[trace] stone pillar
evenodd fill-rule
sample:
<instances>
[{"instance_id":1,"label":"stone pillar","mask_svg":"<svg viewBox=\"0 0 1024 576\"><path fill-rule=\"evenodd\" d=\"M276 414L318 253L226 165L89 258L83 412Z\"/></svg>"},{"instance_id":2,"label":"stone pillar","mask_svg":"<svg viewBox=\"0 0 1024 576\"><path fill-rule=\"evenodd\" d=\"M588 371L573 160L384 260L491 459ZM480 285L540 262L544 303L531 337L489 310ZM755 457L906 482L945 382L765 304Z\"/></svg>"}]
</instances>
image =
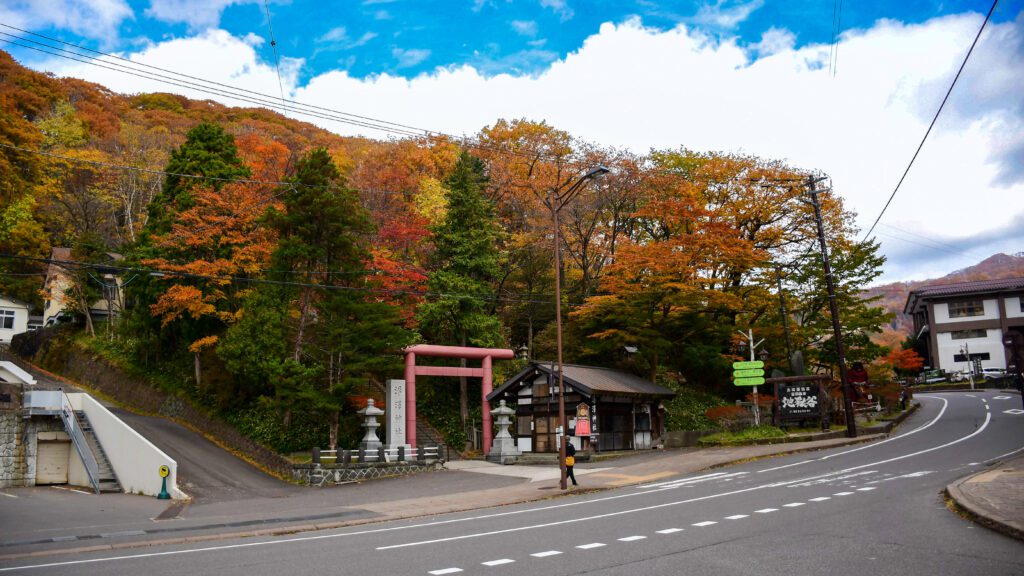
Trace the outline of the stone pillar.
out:
<instances>
[{"instance_id":1,"label":"stone pillar","mask_svg":"<svg viewBox=\"0 0 1024 576\"><path fill-rule=\"evenodd\" d=\"M372 398L369 398L366 407L356 412L365 418L363 425L366 429L365 435L359 445L360 448L366 451L376 450L383 445L377 435L377 429L380 425L377 420L377 417L383 415L384 411L376 407Z\"/></svg>"},{"instance_id":2,"label":"stone pillar","mask_svg":"<svg viewBox=\"0 0 1024 576\"><path fill-rule=\"evenodd\" d=\"M515 445L514 440L508 431L511 424L511 417L516 411L506 406L505 400L500 400L499 407L489 412L496 417L496 423L498 427L498 432L486 457L488 461L504 464L514 464L521 454Z\"/></svg>"},{"instance_id":3,"label":"stone pillar","mask_svg":"<svg viewBox=\"0 0 1024 576\"><path fill-rule=\"evenodd\" d=\"M385 420L386 424L386 430L387 448L393 450L404 449L408 452L409 446L406 442L406 384L404 380L390 379L386 381L387 390L386 407L387 416Z\"/></svg>"},{"instance_id":4,"label":"stone pillar","mask_svg":"<svg viewBox=\"0 0 1024 576\"><path fill-rule=\"evenodd\" d=\"M482 389L481 393L482 397L482 433L483 449L485 457L489 453L492 439L492 423L490 406L487 397L492 391L492 360L491 356L485 356L482 360Z\"/></svg>"}]
</instances>

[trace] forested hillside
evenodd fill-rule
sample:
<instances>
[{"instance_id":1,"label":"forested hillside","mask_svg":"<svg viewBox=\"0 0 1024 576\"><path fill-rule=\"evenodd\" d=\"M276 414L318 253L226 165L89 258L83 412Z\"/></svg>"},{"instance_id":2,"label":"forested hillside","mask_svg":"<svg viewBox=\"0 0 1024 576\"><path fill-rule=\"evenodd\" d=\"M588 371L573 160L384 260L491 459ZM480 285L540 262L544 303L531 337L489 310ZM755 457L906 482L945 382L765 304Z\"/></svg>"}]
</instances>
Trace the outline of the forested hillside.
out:
<instances>
[{"instance_id":1,"label":"forested hillside","mask_svg":"<svg viewBox=\"0 0 1024 576\"><path fill-rule=\"evenodd\" d=\"M794 349L802 349L812 363L830 364L828 306L811 207L800 200L806 176L773 159L673 149L641 156L584 142L543 122L499 119L462 142L431 138L380 141L343 137L264 109L239 109L167 94L120 95L80 80L54 78L25 69L0 51L0 292L41 306L40 291L51 247L70 247L68 304L78 311L99 292L92 274L107 252L125 254L120 273L130 305L112 329L79 336L92 349L144 370L170 375L166 382L283 451L304 445L279 440L285 430L305 426L344 442L352 392L401 373L400 348L412 342L517 348L532 359L553 359L554 277L550 196L567 192L586 171L603 164L611 172L582 186L579 195L560 212L566 359L578 363L617 366L677 388L699 388L733 395L727 367L737 353L736 330L750 327L766 341L771 366L786 366L778 285L782 286ZM872 361L886 352L867 338L889 320L884 311L859 294L879 274L882 263L875 244L858 245L840 194L821 195L850 359ZM424 412L453 432L474 419L472 389L439 381L425 391Z\"/></svg>"}]
</instances>

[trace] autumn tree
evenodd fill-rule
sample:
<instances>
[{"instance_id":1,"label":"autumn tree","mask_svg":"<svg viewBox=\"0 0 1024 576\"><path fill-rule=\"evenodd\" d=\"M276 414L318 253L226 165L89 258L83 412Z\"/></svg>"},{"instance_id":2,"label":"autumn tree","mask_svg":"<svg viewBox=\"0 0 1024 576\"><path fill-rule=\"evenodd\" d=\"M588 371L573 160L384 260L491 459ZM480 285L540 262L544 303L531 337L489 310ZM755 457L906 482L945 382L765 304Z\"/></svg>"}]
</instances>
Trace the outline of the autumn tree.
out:
<instances>
[{"instance_id":1,"label":"autumn tree","mask_svg":"<svg viewBox=\"0 0 1024 576\"><path fill-rule=\"evenodd\" d=\"M482 160L463 151L451 175L444 181L448 192L448 209L444 221L434 229L434 261L428 284L432 297L420 307L417 314L421 333L429 342L451 345L490 347L499 345L503 340L501 323L487 308L494 298L492 283L497 274L499 228L495 220L493 204L483 196L487 180ZM464 427L469 417L467 381L463 377L460 381L460 416Z\"/></svg>"}]
</instances>

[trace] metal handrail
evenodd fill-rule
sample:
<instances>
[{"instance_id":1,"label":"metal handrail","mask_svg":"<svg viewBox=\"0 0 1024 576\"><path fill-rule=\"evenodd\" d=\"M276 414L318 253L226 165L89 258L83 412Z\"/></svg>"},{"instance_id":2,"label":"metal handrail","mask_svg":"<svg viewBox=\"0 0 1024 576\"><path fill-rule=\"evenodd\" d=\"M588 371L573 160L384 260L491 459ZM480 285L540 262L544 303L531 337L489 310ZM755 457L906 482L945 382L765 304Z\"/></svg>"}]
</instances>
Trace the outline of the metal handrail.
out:
<instances>
[{"instance_id":1,"label":"metal handrail","mask_svg":"<svg viewBox=\"0 0 1024 576\"><path fill-rule=\"evenodd\" d=\"M92 485L96 493L100 494L98 464L90 446L89 446L77 416L66 393L61 390L61 415L65 428L72 440L77 452L81 458Z\"/></svg>"}]
</instances>

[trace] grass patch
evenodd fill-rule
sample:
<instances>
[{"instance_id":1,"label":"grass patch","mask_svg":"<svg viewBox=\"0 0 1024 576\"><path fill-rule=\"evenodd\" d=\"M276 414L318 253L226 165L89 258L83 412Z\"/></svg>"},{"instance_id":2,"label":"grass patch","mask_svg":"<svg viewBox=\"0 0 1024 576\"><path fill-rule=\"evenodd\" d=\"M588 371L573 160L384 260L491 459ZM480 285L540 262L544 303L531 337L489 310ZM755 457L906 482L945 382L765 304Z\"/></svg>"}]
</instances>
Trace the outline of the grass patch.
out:
<instances>
[{"instance_id":1,"label":"grass patch","mask_svg":"<svg viewBox=\"0 0 1024 576\"><path fill-rule=\"evenodd\" d=\"M700 439L700 444L705 445L721 445L744 444L751 441L786 437L788 434L776 426L764 425L747 428L734 432L725 431L705 436Z\"/></svg>"}]
</instances>

